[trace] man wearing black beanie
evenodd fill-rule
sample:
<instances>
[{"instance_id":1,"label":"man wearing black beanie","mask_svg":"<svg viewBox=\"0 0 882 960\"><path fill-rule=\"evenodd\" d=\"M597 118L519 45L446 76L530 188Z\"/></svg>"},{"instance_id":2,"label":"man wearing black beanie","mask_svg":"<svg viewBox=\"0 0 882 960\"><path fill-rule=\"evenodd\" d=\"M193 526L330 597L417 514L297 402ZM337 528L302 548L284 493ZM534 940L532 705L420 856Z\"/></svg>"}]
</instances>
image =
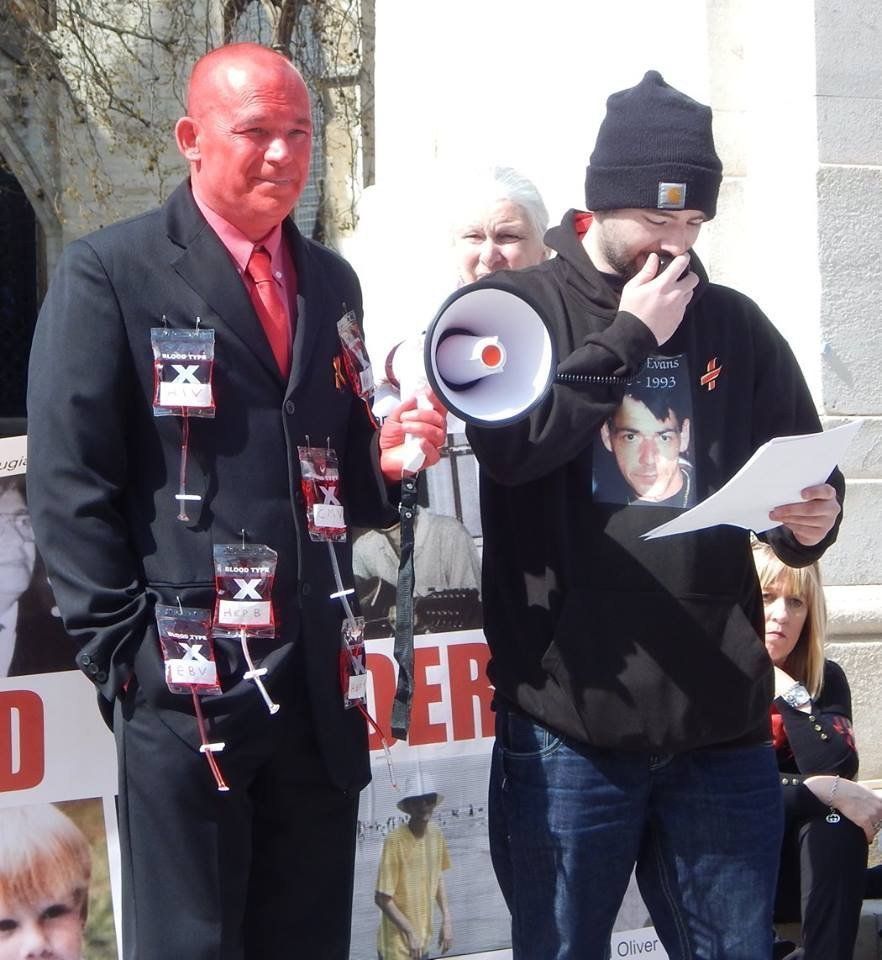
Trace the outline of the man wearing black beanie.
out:
<instances>
[{"instance_id":1,"label":"man wearing black beanie","mask_svg":"<svg viewBox=\"0 0 882 960\"><path fill-rule=\"evenodd\" d=\"M485 631L491 648L497 724L490 797L493 864L511 912L514 960L605 960L616 915L633 867L659 936L671 960L760 960L771 955L773 902L782 826L781 793L769 730L773 669L764 647L762 602L746 530L723 525L670 538L644 540L644 533L721 488L770 437L816 432L821 427L809 392L788 344L753 302L735 291L710 282L692 247L704 222L714 217L723 169L713 144L711 111L649 71L637 86L611 95L586 176L587 212L570 211L544 240L558 255L535 268L494 274L487 283L523 296L544 315L560 362L552 390L524 420L502 427L469 426L468 435L481 466ZM779 506L769 516L780 524L760 535L786 563L801 567L820 557L837 536L845 482L837 470L826 483L805 489L801 502Z\"/></svg>"}]
</instances>

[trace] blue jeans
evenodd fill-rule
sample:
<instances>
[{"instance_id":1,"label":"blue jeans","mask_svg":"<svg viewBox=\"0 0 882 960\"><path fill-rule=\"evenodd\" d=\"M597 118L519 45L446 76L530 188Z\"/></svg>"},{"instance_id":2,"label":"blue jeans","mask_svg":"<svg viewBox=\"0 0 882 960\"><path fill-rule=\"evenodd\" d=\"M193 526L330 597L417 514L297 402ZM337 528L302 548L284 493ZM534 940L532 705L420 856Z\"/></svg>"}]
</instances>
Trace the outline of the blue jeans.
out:
<instances>
[{"instance_id":1,"label":"blue jeans","mask_svg":"<svg viewBox=\"0 0 882 960\"><path fill-rule=\"evenodd\" d=\"M701 749L671 756L597 749L562 738L497 700L496 741L492 763L489 806L491 851L495 872L512 915L513 960L607 960L613 925L635 863L639 888L670 960L765 960L771 956L773 909L783 826L781 791L775 757L770 746Z\"/></svg>"}]
</instances>

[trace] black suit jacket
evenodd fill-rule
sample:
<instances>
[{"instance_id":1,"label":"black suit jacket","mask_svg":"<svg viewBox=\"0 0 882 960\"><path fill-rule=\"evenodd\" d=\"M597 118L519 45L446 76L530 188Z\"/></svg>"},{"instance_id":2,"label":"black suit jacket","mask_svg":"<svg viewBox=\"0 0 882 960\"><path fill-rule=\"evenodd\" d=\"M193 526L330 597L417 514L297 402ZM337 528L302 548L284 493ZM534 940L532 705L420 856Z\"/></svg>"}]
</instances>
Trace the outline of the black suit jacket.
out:
<instances>
[{"instance_id":1,"label":"black suit jacket","mask_svg":"<svg viewBox=\"0 0 882 960\"><path fill-rule=\"evenodd\" d=\"M296 445L330 443L338 453L348 522L361 525L387 524L393 519L378 465L375 427L362 401L335 381L334 360L341 354L336 322L349 308L361 315L361 293L354 271L334 253L302 237L290 221L283 226L298 274L297 319L291 376L285 384L240 276L221 242L200 213L185 182L162 208L105 229L67 246L38 319L30 366L28 499L37 536L67 628L82 646L77 661L108 701L117 696L133 671L147 699L180 735L197 744L190 697L170 694L165 686L153 615L155 601L210 608L213 603L213 545L239 542L244 528L249 542L269 544L280 554L273 596L277 624L276 639L252 642L252 654L270 669L265 682L284 709L300 679L304 680L329 774L340 787L356 790L369 779L362 717L343 709L337 670L341 613L326 544L308 540ZM153 366L149 329L162 324L193 329L196 320L215 331L215 419L190 418L189 491L203 495L188 524L176 519L181 440L180 419L152 416ZM253 683L241 679L243 664L238 642L217 642L224 695L203 701L219 735L237 740L255 710L265 710ZM337 544L344 578L351 585L351 547Z\"/></svg>"},{"instance_id":2,"label":"black suit jacket","mask_svg":"<svg viewBox=\"0 0 882 960\"><path fill-rule=\"evenodd\" d=\"M41 561L38 556L29 588L19 597L14 650L7 676L19 676L76 669L76 644L64 629Z\"/></svg>"}]
</instances>

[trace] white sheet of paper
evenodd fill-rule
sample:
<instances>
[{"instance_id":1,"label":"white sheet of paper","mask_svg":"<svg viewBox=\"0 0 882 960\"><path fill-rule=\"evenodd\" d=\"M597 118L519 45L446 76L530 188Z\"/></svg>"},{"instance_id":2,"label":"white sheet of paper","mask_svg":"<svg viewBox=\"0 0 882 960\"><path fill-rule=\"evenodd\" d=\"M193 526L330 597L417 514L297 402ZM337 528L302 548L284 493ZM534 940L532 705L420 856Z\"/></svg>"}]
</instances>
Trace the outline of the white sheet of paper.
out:
<instances>
[{"instance_id":1,"label":"white sheet of paper","mask_svg":"<svg viewBox=\"0 0 882 960\"><path fill-rule=\"evenodd\" d=\"M740 470L718 491L682 515L647 532L642 538L651 539L698 530L719 524L731 524L759 533L781 524L769 519L768 513L777 506L800 501L803 488L824 482L840 460L861 424L859 419L823 432L798 436L776 437L761 446Z\"/></svg>"}]
</instances>

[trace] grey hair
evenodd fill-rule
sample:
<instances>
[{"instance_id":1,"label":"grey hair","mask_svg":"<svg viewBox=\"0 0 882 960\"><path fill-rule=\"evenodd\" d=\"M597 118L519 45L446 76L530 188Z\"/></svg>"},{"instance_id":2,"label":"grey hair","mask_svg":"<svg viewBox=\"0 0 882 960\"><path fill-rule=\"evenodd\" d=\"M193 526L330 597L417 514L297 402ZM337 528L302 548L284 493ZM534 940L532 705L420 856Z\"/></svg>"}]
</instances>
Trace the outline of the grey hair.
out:
<instances>
[{"instance_id":1,"label":"grey hair","mask_svg":"<svg viewBox=\"0 0 882 960\"><path fill-rule=\"evenodd\" d=\"M524 213L529 226L534 232L537 239L541 242L548 227L549 215L541 195L533 182L514 168L506 166L492 166L483 171L463 176L461 183L465 185L457 192L453 202L454 215L463 213L467 216L473 214L476 204L504 201L510 201L518 205ZM460 226L458 221L451 224L451 232Z\"/></svg>"}]
</instances>

